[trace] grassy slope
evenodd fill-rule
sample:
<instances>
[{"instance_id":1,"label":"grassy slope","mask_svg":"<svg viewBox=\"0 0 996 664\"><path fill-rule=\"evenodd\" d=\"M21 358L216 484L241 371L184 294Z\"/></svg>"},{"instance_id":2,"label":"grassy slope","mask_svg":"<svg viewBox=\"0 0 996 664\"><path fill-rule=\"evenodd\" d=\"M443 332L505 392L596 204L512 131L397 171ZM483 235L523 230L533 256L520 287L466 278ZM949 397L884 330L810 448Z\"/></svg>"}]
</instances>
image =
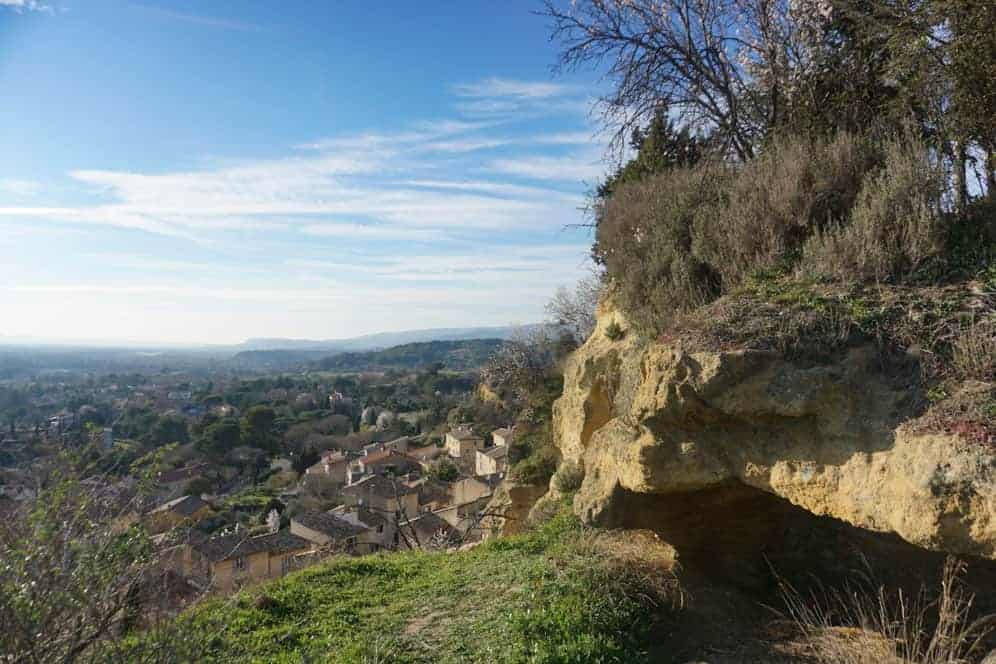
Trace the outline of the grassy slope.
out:
<instances>
[{"instance_id":1,"label":"grassy slope","mask_svg":"<svg viewBox=\"0 0 996 664\"><path fill-rule=\"evenodd\" d=\"M648 577L636 575L640 565L608 565L598 536L582 530L573 518L560 515L540 530L526 535L495 540L460 553L399 553L337 560L290 575L279 581L246 591L231 599L204 604L193 614L206 632L213 633L205 660L230 662L637 662L646 659L644 644L656 609L666 598L648 591Z\"/></svg>"}]
</instances>

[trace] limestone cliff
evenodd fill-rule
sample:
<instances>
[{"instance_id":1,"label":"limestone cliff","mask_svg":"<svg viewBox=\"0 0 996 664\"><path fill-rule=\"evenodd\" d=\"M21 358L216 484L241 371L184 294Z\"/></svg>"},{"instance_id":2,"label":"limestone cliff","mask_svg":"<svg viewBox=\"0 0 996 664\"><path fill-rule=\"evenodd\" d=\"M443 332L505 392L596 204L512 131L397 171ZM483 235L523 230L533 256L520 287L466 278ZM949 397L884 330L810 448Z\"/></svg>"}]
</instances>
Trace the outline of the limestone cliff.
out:
<instances>
[{"instance_id":1,"label":"limestone cliff","mask_svg":"<svg viewBox=\"0 0 996 664\"><path fill-rule=\"evenodd\" d=\"M855 347L834 363L805 366L791 363L777 354L757 351L701 352L661 343L647 343L628 333L619 338L615 327L628 328L619 312L603 305L595 333L566 363L564 393L554 407L555 438L565 460L582 465L586 476L574 502L576 512L587 522L609 527L652 527L668 513L683 519L707 502L720 506L711 514L720 514L746 492L765 492L818 516L830 516L869 531L892 533L923 549L996 558L996 454L991 446L961 440L956 435L918 433L908 389L887 380L871 347ZM653 497L653 513L637 513L649 503L633 499ZM723 527L718 523L699 523L705 529Z\"/></svg>"}]
</instances>

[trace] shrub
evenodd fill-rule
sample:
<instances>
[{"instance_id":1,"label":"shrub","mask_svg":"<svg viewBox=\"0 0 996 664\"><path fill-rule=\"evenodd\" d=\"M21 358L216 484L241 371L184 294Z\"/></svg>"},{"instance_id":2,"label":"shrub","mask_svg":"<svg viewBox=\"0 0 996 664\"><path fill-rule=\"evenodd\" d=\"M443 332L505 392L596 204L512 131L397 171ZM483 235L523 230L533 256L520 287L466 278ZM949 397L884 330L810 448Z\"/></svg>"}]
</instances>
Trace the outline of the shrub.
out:
<instances>
[{"instance_id":1,"label":"shrub","mask_svg":"<svg viewBox=\"0 0 996 664\"><path fill-rule=\"evenodd\" d=\"M616 297L634 325L643 330L652 330L657 323L678 311L690 309L709 301L720 294L718 277L710 267L692 253L692 230L698 217L705 223L715 217L720 190L719 183L728 176L724 168L711 164L654 176L642 181L621 185L603 205L597 231L597 256L606 266L615 286Z\"/></svg>"},{"instance_id":2,"label":"shrub","mask_svg":"<svg viewBox=\"0 0 996 664\"><path fill-rule=\"evenodd\" d=\"M844 133L827 142L784 137L773 140L762 155L738 168L711 162L650 176L642 181L620 184L599 207L595 254L606 266L618 303L637 330L655 337L677 316L738 289L757 274L802 274L849 283L923 278L931 267L947 273L958 263L971 262L978 250L954 252L965 257L951 259L941 248L952 243L953 233L942 225L943 174L922 141L907 135L887 140L875 140ZM974 220L958 233L978 235L985 221ZM975 217L988 218L987 210L973 208Z\"/></svg>"},{"instance_id":3,"label":"shrub","mask_svg":"<svg viewBox=\"0 0 996 664\"><path fill-rule=\"evenodd\" d=\"M625 332L616 321L612 321L606 326L605 333L606 337L613 341L621 340L625 336Z\"/></svg>"},{"instance_id":4,"label":"shrub","mask_svg":"<svg viewBox=\"0 0 996 664\"><path fill-rule=\"evenodd\" d=\"M184 494L191 495L198 495L211 493L213 487L211 482L205 478L201 477L196 477L187 482L184 488Z\"/></svg>"},{"instance_id":5,"label":"shrub","mask_svg":"<svg viewBox=\"0 0 996 664\"><path fill-rule=\"evenodd\" d=\"M538 486L546 484L555 471L557 463L557 455L555 449L544 447L514 465L511 472L515 479L523 483Z\"/></svg>"},{"instance_id":6,"label":"shrub","mask_svg":"<svg viewBox=\"0 0 996 664\"><path fill-rule=\"evenodd\" d=\"M730 179L723 192L721 204L714 217L696 225L693 231L693 251L719 274L724 292L734 288L752 273L789 264L796 259L805 239L824 226L845 218L855 201L866 173L873 167L875 160L867 142L844 132L828 143L786 138L777 139L764 154L748 163Z\"/></svg>"},{"instance_id":7,"label":"shrub","mask_svg":"<svg viewBox=\"0 0 996 664\"><path fill-rule=\"evenodd\" d=\"M584 471L579 465L573 462L565 461L558 469L554 476L553 482L555 487L559 492L567 494L577 491L580 487L584 478Z\"/></svg>"},{"instance_id":8,"label":"shrub","mask_svg":"<svg viewBox=\"0 0 996 664\"><path fill-rule=\"evenodd\" d=\"M459 470L455 464L448 459L444 458L431 465L428 472L430 478L443 482L451 482L456 480L459 476Z\"/></svg>"},{"instance_id":9,"label":"shrub","mask_svg":"<svg viewBox=\"0 0 996 664\"><path fill-rule=\"evenodd\" d=\"M816 234L805 245L804 267L819 275L844 281L897 280L908 276L941 247L943 231L938 203L943 186L943 174L931 161L926 147L917 140L899 138L888 142L884 148L884 167L866 178L848 219L842 219L824 231Z\"/></svg>"},{"instance_id":10,"label":"shrub","mask_svg":"<svg viewBox=\"0 0 996 664\"><path fill-rule=\"evenodd\" d=\"M844 218L856 199L865 176L876 165L876 153L865 140L844 133L828 143L785 138L774 141L766 153L738 169L715 162L656 175L639 182L620 185L599 210L596 252L612 279L619 304L637 329L655 335L673 316L706 303L739 286L748 277L757 271L790 268L798 261L805 240L818 231Z\"/></svg>"}]
</instances>

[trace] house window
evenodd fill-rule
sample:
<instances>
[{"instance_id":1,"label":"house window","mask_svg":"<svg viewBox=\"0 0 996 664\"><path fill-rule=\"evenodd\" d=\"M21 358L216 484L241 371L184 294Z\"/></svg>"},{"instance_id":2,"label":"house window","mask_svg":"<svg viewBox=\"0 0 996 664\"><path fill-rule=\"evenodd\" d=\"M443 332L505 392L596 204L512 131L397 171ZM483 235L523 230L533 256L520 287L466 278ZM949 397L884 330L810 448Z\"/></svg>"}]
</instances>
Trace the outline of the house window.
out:
<instances>
[{"instance_id":1,"label":"house window","mask_svg":"<svg viewBox=\"0 0 996 664\"><path fill-rule=\"evenodd\" d=\"M233 561L233 570L235 573L244 572L246 569L246 559L243 557L236 557Z\"/></svg>"},{"instance_id":2,"label":"house window","mask_svg":"<svg viewBox=\"0 0 996 664\"><path fill-rule=\"evenodd\" d=\"M384 528L383 524L377 526L377 533L383 533Z\"/></svg>"}]
</instances>

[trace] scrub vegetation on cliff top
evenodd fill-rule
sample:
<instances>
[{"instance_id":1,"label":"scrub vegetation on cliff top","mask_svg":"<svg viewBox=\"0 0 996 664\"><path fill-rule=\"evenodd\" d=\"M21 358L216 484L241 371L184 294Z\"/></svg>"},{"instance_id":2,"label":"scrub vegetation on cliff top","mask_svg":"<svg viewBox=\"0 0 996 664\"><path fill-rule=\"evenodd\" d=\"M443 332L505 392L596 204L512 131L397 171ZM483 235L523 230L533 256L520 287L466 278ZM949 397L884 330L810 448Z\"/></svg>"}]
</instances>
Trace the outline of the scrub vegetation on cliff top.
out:
<instances>
[{"instance_id":1,"label":"scrub vegetation on cliff top","mask_svg":"<svg viewBox=\"0 0 996 664\"><path fill-rule=\"evenodd\" d=\"M996 60L996 12L973 2L798 2L789 7L737 0L743 34L730 35L710 11L726 4L674 2L675 21L640 0L634 3L584 2L574 11L548 10L565 45L562 62L568 66L605 61L613 65L615 88L601 103L620 131L631 131L635 156L598 188L592 201L595 235L593 256L603 267L612 301L636 334L696 349L775 351L805 362L826 361L853 345L876 343L886 372L910 384L914 407L940 403L973 381L996 382L996 125L996 93L987 61ZM969 419L946 420L937 409L921 425L970 432L973 438L989 440L996 424L996 394L974 389ZM710 61L711 43L738 43L740 60ZM731 103L713 105L717 95Z\"/></svg>"}]
</instances>

